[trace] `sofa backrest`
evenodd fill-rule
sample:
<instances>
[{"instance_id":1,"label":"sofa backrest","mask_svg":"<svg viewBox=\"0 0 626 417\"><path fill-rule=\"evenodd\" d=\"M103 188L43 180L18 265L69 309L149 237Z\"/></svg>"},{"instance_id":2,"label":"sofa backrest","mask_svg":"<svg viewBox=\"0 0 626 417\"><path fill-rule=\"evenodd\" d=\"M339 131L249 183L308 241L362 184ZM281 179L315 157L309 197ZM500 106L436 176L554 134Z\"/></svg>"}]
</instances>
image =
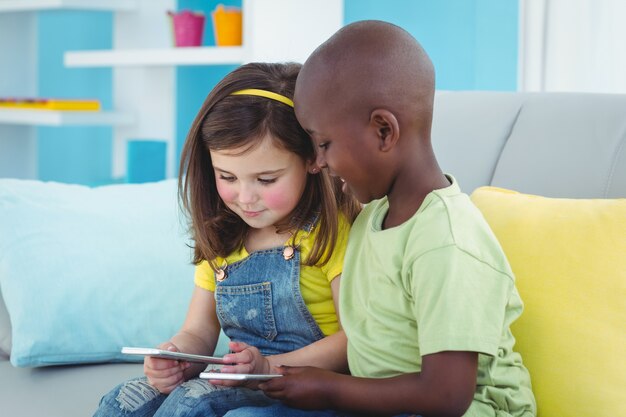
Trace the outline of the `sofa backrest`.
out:
<instances>
[{"instance_id":1,"label":"sofa backrest","mask_svg":"<svg viewBox=\"0 0 626 417\"><path fill-rule=\"evenodd\" d=\"M470 193L479 186L491 185L549 197L582 198L611 198L626 197L626 94L481 92L477 91L459 92L439 91L435 99L432 140L434 149L443 170L454 175L465 192Z\"/></svg>"}]
</instances>

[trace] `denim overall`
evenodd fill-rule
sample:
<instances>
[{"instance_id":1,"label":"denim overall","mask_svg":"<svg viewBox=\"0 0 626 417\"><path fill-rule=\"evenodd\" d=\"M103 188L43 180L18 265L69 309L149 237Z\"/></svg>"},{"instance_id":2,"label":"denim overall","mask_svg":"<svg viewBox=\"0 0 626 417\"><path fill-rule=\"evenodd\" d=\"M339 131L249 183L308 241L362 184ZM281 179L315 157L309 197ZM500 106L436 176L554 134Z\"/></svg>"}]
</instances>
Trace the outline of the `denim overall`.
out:
<instances>
[{"instance_id":1,"label":"denim overall","mask_svg":"<svg viewBox=\"0 0 626 417\"><path fill-rule=\"evenodd\" d=\"M285 353L305 346L325 337L306 306L300 291L300 252L296 250L289 252L290 247L285 246L254 252L244 259L223 268L223 273L217 273L215 294L217 315L223 330L231 340L244 342L256 347L265 355ZM229 411L245 407L240 411L250 415L258 415L264 411L283 416L336 416L341 414L330 411L305 411L292 409L264 395L262 391L239 387L231 388L211 385L206 381L197 378L184 382L168 395L161 394L143 378L131 380L118 386L101 400L100 407L94 416L165 417L186 417L195 416L212 417L223 416Z\"/></svg>"},{"instance_id":2,"label":"denim overall","mask_svg":"<svg viewBox=\"0 0 626 417\"><path fill-rule=\"evenodd\" d=\"M254 252L244 259L224 268L225 277L221 282L217 277L215 294L217 315L225 334L232 340L245 342L258 348L263 355L273 355L296 350L325 337L305 304L300 292L300 252L295 250L291 259L285 259L284 253L287 247L281 247Z\"/></svg>"}]
</instances>

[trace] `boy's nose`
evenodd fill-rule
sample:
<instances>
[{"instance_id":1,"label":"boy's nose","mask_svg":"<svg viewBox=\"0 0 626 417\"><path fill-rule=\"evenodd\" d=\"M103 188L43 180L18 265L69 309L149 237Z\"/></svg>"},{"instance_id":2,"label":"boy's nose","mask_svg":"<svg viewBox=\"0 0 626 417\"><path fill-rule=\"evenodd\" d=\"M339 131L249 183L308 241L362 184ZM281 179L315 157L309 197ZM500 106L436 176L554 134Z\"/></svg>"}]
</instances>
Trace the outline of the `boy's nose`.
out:
<instances>
[{"instance_id":1,"label":"boy's nose","mask_svg":"<svg viewBox=\"0 0 626 417\"><path fill-rule=\"evenodd\" d=\"M327 164L325 158L322 154L322 152L318 152L316 156L316 158L315 165L321 169L323 168L327 168Z\"/></svg>"}]
</instances>

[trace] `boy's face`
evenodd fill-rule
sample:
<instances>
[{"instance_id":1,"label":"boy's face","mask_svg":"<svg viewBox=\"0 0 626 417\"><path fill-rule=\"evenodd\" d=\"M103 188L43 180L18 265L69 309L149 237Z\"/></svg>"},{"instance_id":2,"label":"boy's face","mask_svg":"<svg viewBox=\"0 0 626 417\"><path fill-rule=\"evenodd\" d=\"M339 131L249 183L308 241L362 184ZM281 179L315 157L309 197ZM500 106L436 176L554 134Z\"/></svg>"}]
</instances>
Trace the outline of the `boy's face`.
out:
<instances>
[{"instance_id":1,"label":"boy's face","mask_svg":"<svg viewBox=\"0 0 626 417\"><path fill-rule=\"evenodd\" d=\"M360 121L358 117L346 117L344 112L333 110L332 105L313 93L307 93L305 88L299 93L297 88L295 98L296 104L295 109L298 120L302 126L310 135L316 148L317 159L316 163L322 168L327 168L331 175L340 177L344 181L343 192L351 193L362 203L366 203L384 196L387 190L384 184L385 177L376 158L378 151L375 138L371 137L372 133L368 126L367 114Z\"/></svg>"}]
</instances>

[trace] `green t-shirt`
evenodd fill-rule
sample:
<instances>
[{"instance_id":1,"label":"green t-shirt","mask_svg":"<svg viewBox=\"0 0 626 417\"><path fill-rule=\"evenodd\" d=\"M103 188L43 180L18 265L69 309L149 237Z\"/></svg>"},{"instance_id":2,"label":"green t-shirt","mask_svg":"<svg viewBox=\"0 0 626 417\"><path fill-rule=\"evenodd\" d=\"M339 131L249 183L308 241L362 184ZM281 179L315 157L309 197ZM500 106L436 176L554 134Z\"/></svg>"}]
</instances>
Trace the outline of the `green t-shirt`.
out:
<instances>
[{"instance_id":1,"label":"green t-shirt","mask_svg":"<svg viewBox=\"0 0 626 417\"><path fill-rule=\"evenodd\" d=\"M479 211L461 191L452 177L452 186L431 192L416 213L402 225L385 230L380 230L389 206L386 198L369 203L357 218L350 232L340 292L340 315L348 340L348 356L351 373L355 376L381 378L421 371L421 356L444 351L470 351L479 353L478 376L474 400L465 416L535 416L536 408L528 374L519 354L513 351L514 339L509 326L521 313L523 308L509 264L497 240Z\"/></svg>"}]
</instances>

